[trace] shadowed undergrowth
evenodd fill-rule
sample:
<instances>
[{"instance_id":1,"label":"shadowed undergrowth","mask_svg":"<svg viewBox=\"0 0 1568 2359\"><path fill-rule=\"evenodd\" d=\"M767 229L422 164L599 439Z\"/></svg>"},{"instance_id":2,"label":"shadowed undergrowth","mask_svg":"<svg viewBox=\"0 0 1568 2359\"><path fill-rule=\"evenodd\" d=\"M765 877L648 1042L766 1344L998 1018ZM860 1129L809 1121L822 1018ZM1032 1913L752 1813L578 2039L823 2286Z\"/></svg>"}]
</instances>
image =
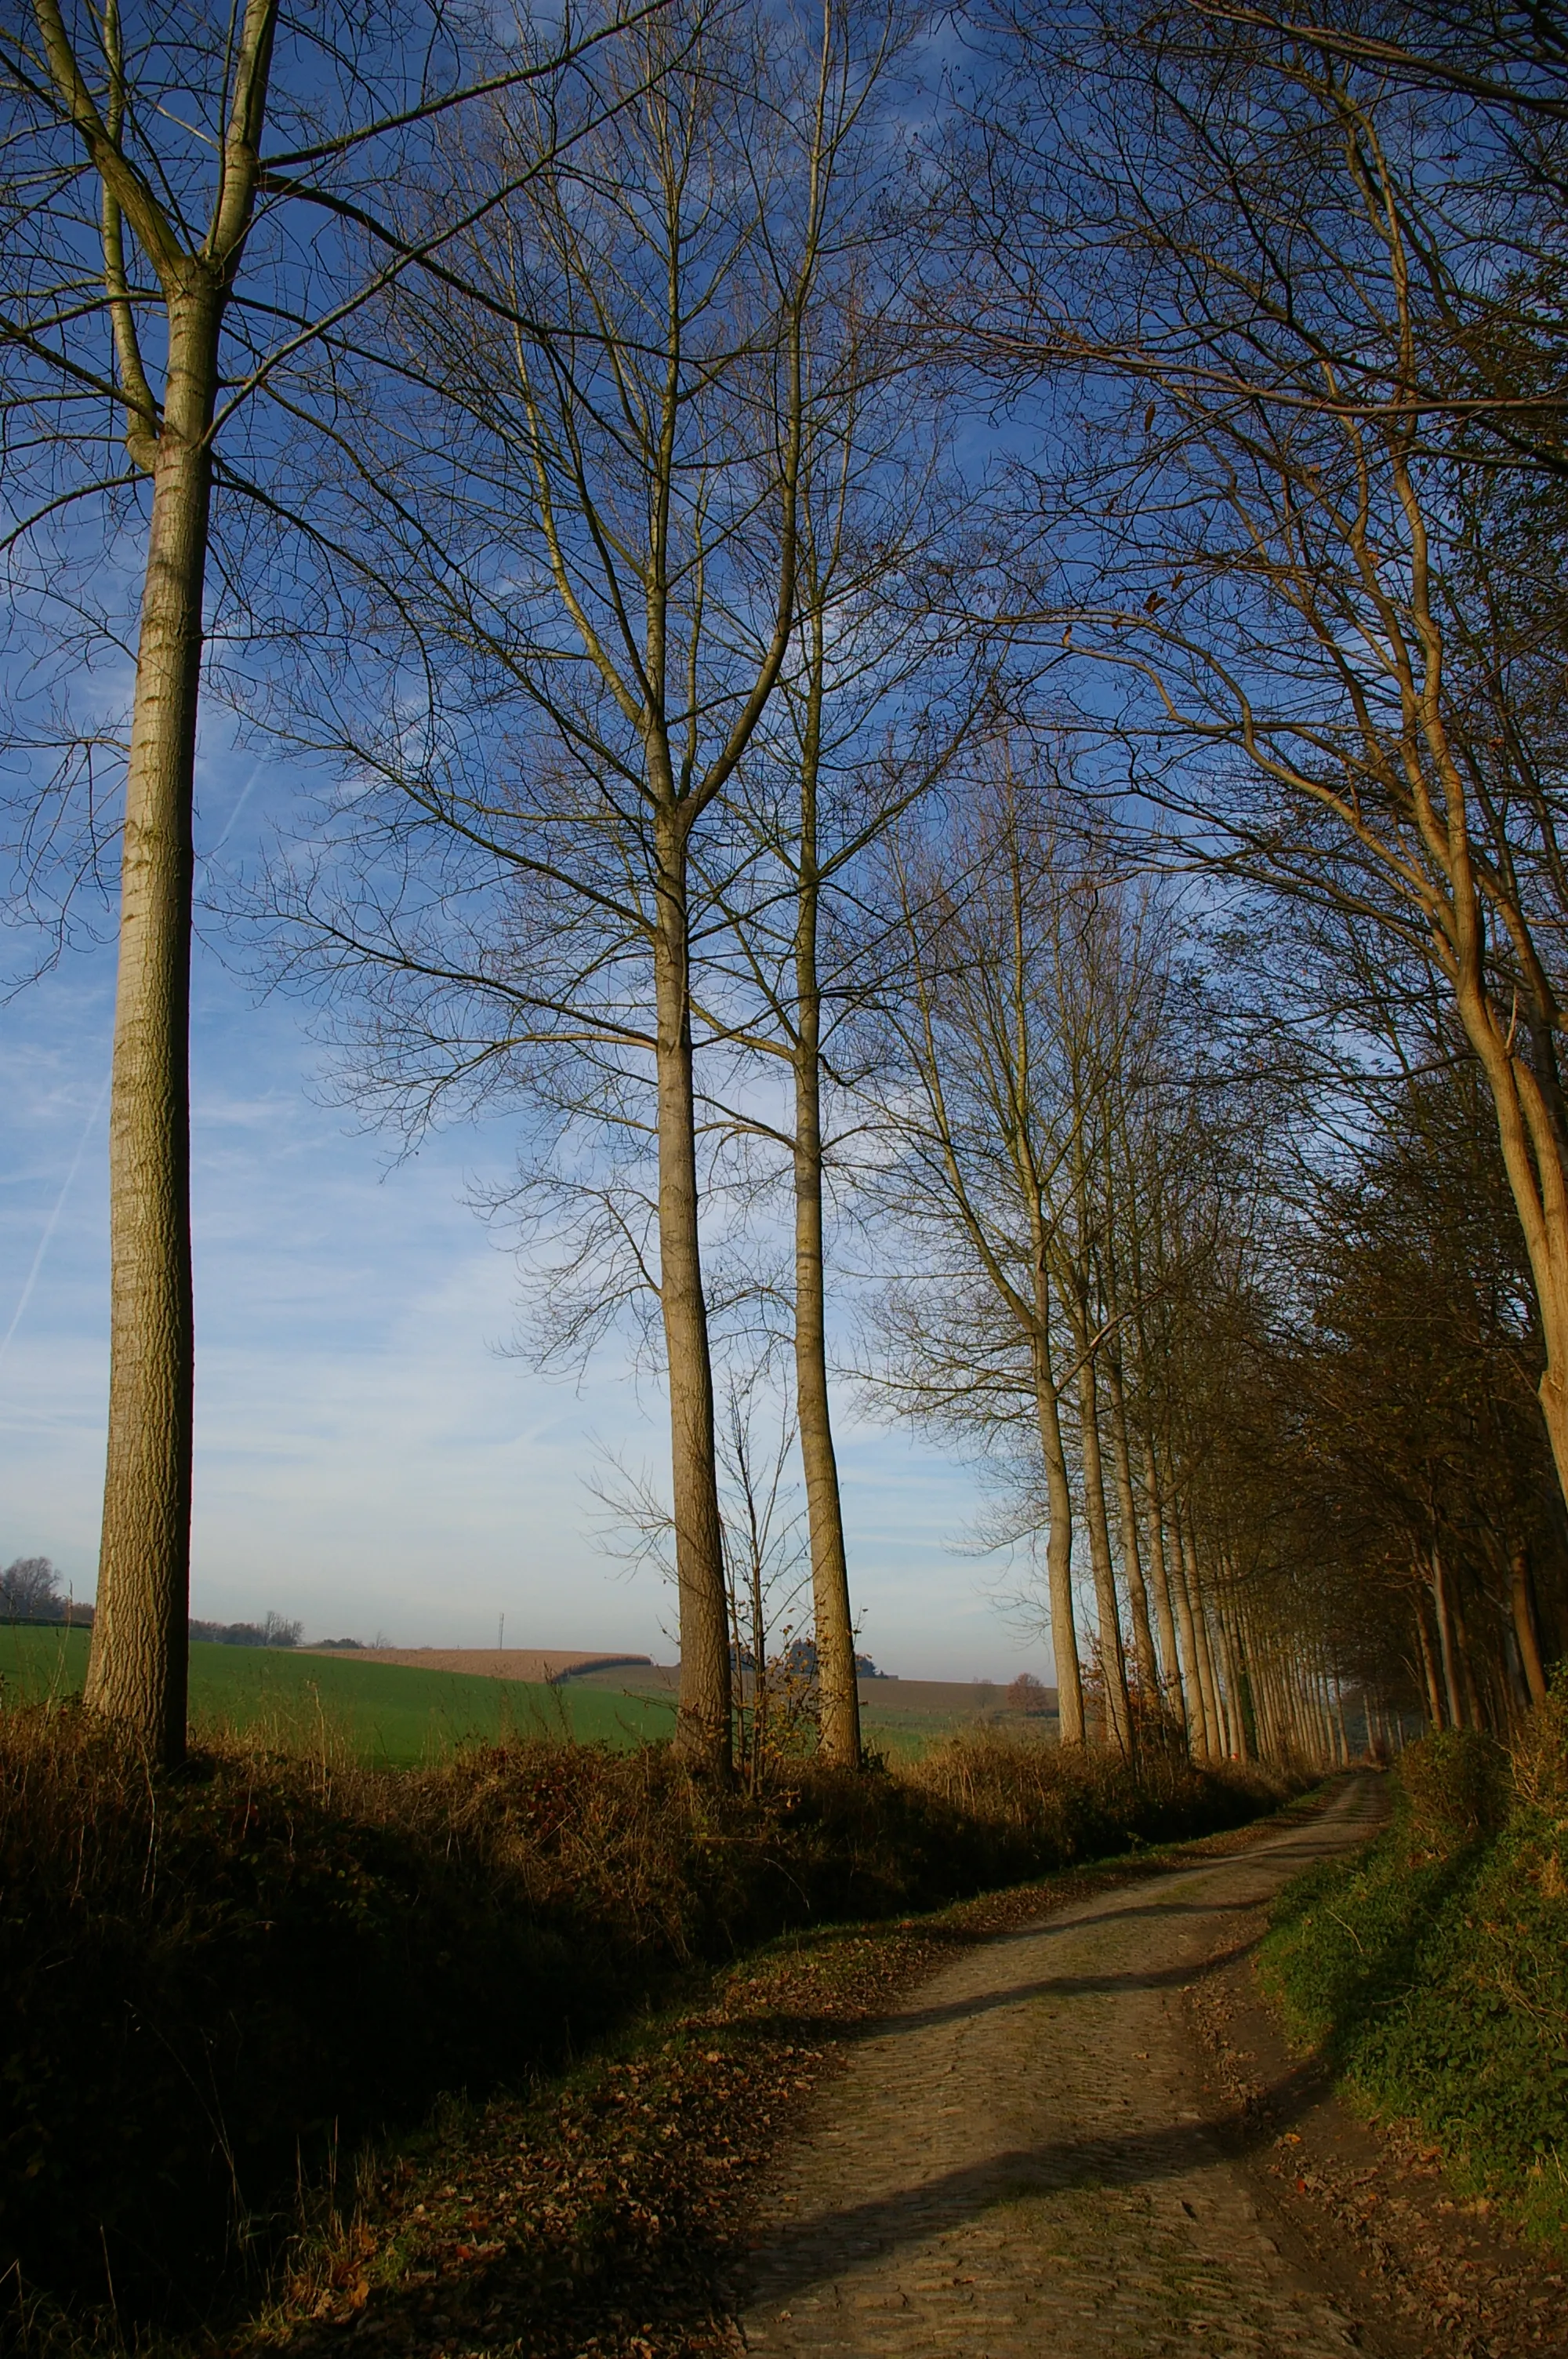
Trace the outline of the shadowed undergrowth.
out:
<instances>
[{"instance_id":1,"label":"shadowed undergrowth","mask_svg":"<svg viewBox=\"0 0 1568 2359\"><path fill-rule=\"evenodd\" d=\"M1238 1823L1278 1797L1263 1780L1159 1763L1141 1782L1117 1761L983 1738L956 1740L909 1768L854 1777L804 1764L757 1802L716 1794L690 1781L662 1745L624 1752L539 1739L478 1750L414 1773L374 1772L225 1744L203 1752L177 1780L152 1776L78 1709L38 1707L0 1716L0 1963L6 1995L0 2147L0 2262L24 2285L139 2321L189 2323L256 2273L319 2188L365 2136L417 2120L439 2093L522 2086L668 1989L693 1962L732 1955L792 1926L924 1908L1119 1849Z\"/></svg>"}]
</instances>

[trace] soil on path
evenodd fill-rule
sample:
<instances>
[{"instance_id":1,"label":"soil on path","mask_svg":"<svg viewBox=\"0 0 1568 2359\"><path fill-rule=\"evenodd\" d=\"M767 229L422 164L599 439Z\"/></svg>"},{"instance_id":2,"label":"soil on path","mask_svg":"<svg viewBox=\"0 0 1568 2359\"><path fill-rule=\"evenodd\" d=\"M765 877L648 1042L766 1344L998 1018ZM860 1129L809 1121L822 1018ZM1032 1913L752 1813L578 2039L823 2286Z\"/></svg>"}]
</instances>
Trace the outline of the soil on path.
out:
<instances>
[{"instance_id":1,"label":"soil on path","mask_svg":"<svg viewBox=\"0 0 1568 2359\"><path fill-rule=\"evenodd\" d=\"M902 2001L825 2093L815 2125L784 2159L760 2212L742 2334L749 2350L782 2359L832 2353L852 2359L1150 2359L1166 2354L1313 2358L1379 2345L1260 2203L1258 2183L1212 2117L1195 2068L1183 1993L1201 1970L1244 1945L1272 1893L1313 1861L1365 1839L1381 1811L1380 1780L1351 1780L1323 1814L1234 1856L1099 1895L961 1955Z\"/></svg>"}]
</instances>

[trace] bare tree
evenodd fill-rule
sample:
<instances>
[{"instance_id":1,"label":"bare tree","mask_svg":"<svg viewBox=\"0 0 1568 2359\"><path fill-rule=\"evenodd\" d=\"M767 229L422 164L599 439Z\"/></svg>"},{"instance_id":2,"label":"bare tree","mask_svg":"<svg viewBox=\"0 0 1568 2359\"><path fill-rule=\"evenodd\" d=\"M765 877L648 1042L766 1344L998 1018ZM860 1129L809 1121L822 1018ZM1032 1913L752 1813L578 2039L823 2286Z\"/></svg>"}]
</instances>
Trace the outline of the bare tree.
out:
<instances>
[{"instance_id":1,"label":"bare tree","mask_svg":"<svg viewBox=\"0 0 1568 2359\"><path fill-rule=\"evenodd\" d=\"M863 266L848 278L815 345L812 428L802 469L796 633L779 689L732 797L735 825L757 856L708 879L730 930L711 947L713 1006L727 1012L741 1090L728 1098L710 1083L714 1114L762 1155L763 1184L779 1154L787 1158L794 1214L793 1332L799 1436L810 1526L821 1744L824 1757L847 1767L860 1760L852 1607L831 1413L827 1230L830 1193L853 1193L858 1016L876 989L879 915L862 898L881 842L948 772L992 694L998 655L984 624L955 631L951 579L962 573L972 603L984 546L979 534L957 528L964 499L946 454L951 429L935 389L885 341ZM788 1070L792 1120L780 1124L767 1104L767 1077L782 1063ZM930 412L912 428L908 406L917 388Z\"/></svg>"},{"instance_id":2,"label":"bare tree","mask_svg":"<svg viewBox=\"0 0 1568 2359\"><path fill-rule=\"evenodd\" d=\"M789 1660L802 1596L814 1583L815 1569L803 1538L798 1495L791 1495L789 1472L797 1437L790 1402L769 1398L767 1353L744 1375L731 1373L724 1398L719 1442L733 1654L740 1692L738 1724L740 1767L751 1792L761 1792L773 1767L815 1736L820 1752L823 1692L821 1657L817 1651L814 1679L804 1678ZM859 1756L837 1766L859 1767Z\"/></svg>"},{"instance_id":3,"label":"bare tree","mask_svg":"<svg viewBox=\"0 0 1568 2359\"><path fill-rule=\"evenodd\" d=\"M0 1610L9 1618L25 1621L59 1619L62 1614L59 1576L51 1560L42 1556L15 1559L0 1574Z\"/></svg>"},{"instance_id":4,"label":"bare tree","mask_svg":"<svg viewBox=\"0 0 1568 2359\"><path fill-rule=\"evenodd\" d=\"M1072 613L1072 647L1093 661L1092 726L1103 725L1107 677L1124 686L1123 741L1135 745L1139 780L1197 859L1383 930L1390 957L1430 964L1485 1075L1539 1299L1546 1353L1540 1397L1562 1484L1568 1485L1568 1133L1560 1073L1563 926L1560 729L1535 668L1560 659L1564 609L1557 568L1524 599L1507 593L1513 549L1557 545L1530 521L1557 512L1561 470L1560 119L1513 80L1485 101L1442 75L1423 92L1380 38L1272 23L1262 10L1162 11L1145 19L1108 7L1083 52L1028 61L1055 93L1018 139L994 126L1004 208L988 234L990 354L1011 381L1079 368L1094 457L1084 470L1055 451L1037 480L1054 516L1066 478L1098 519L1098 576L1051 583L1052 629ZM1500 168L1526 116L1537 168L1528 186ZM1459 168L1442 179L1428 166L1439 140Z\"/></svg>"},{"instance_id":5,"label":"bare tree","mask_svg":"<svg viewBox=\"0 0 1568 2359\"><path fill-rule=\"evenodd\" d=\"M214 485L267 502L267 491L219 452L240 443L262 394L288 408L291 363L350 320L369 292L440 245L427 234L421 256L401 229L384 187L420 126L460 108L475 92L557 76L579 47L571 31L546 60L531 44L503 59L492 38L471 46L447 13L343 7L319 32L283 23L276 0L245 0L226 21L185 5L130 12L38 0L7 9L0 31L0 70L8 115L4 349L13 495L5 547L40 554L35 608L44 639L74 631L85 501L107 502L107 525L93 551L104 573L124 564L124 532L142 549L141 584L124 625L135 643L119 865L119 955L110 1126L112 1284L109 1427L97 1612L85 1697L167 1761L183 1752L193 1348L189 1218L188 1002L193 873L192 799ZM321 287L281 225L302 207L327 229L347 218L373 251ZM89 794L89 855L96 858L103 736L95 729L75 745ZM65 582L53 578L46 552L58 527L72 544ZM35 842L59 832L33 812ZM280 145L265 147L271 118L284 123Z\"/></svg>"},{"instance_id":6,"label":"bare tree","mask_svg":"<svg viewBox=\"0 0 1568 2359\"><path fill-rule=\"evenodd\" d=\"M1186 1733L1202 1758L1241 1749L1244 1719L1222 1574L1224 1540L1199 1514L1204 1469L1227 1420L1229 1304L1248 1301L1270 1221L1276 1215L1263 1114L1227 1067L1220 1017L1187 962L1173 893L1158 879L1119 874L1097 812L1040 765L1012 760L900 850L892 886L903 923L904 967L880 1016L895 1047L874 1078L885 1157L879 1198L898 1222L899 1274L881 1309L877 1382L881 1397L956 1433L984 1436L1019 1483L1018 1531L1044 1526L1065 1732L1080 1729L1072 1571L1073 1523L1085 1530L1095 1603L1092 1684L1112 1741L1130 1750ZM1022 1473L1026 1419L1036 1477Z\"/></svg>"},{"instance_id":7,"label":"bare tree","mask_svg":"<svg viewBox=\"0 0 1568 2359\"><path fill-rule=\"evenodd\" d=\"M730 827L730 797L785 669L796 625L802 465L814 397L809 342L828 246L859 198L840 171L853 149L881 52L834 9L810 38L795 22L730 6L666 11L621 51L626 88L647 92L561 152L561 125L546 102L496 107L481 141L448 158L456 179L501 168L522 195L496 211L463 251L461 288L400 303L389 326L429 399L402 419L364 421L400 503L365 502L365 629L395 651L381 718L346 714L334 680L297 724L346 765L359 792L339 808L332 861L282 892L307 973L337 981L361 1094L417 1122L454 1098L518 1092L553 1124L557 1178L589 1212L583 1252L602 1257L574 1332L586 1340L618 1299L656 1300L669 1401L681 1625L680 1746L692 1763L729 1774L731 1691L704 1241L701 1060L728 1044L730 1011L705 1005L701 977L730 869L755 857ZM647 1182L628 1193L611 1168L629 1153L644 1157Z\"/></svg>"},{"instance_id":8,"label":"bare tree","mask_svg":"<svg viewBox=\"0 0 1568 2359\"><path fill-rule=\"evenodd\" d=\"M1114 1734L1125 1745L1130 1735L1120 1627L1099 1457L1096 1354L1102 1341L1088 1274L1098 1207L1087 1191L1096 1111L1084 1015L1083 919L1094 892L1043 786L1020 779L1004 755L997 776L967 792L963 816L900 850L892 884L903 923L904 968L881 1017L895 1046L880 1078L890 1150L881 1189L914 1242L922 1272L896 1288L883 1340L902 1345L882 1382L913 1409L957 1424L1013 1428L1027 1402L1045 1484L1048 1587L1064 1742L1082 1742L1086 1725L1071 1571L1075 1512L1063 1402L1076 1396L1079 1459L1098 1607L1098 1652Z\"/></svg>"}]
</instances>

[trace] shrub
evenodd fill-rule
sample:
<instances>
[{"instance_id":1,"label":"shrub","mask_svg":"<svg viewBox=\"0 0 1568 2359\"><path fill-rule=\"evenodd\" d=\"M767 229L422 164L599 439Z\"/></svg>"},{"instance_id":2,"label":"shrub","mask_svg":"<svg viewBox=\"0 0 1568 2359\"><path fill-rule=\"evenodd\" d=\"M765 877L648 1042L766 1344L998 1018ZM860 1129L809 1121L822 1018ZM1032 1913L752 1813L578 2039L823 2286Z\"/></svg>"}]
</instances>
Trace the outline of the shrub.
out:
<instances>
[{"instance_id":1,"label":"shrub","mask_svg":"<svg viewBox=\"0 0 1568 2359\"><path fill-rule=\"evenodd\" d=\"M907 1780L959 1811L975 1828L984 1828L1001 1851L1016 1846L1011 1861L1019 1875L1124 1847L1130 1842L1171 1840L1206 1829L1243 1822L1288 1790L1268 1772L1232 1765L1223 1771L1201 1770L1163 1750L1151 1750L1135 1772L1118 1754L1062 1749L999 1729L957 1734L904 1769Z\"/></svg>"},{"instance_id":2,"label":"shrub","mask_svg":"<svg viewBox=\"0 0 1568 2359\"><path fill-rule=\"evenodd\" d=\"M1560 1671L1546 1700L1533 1712L1513 1752L1511 1767L1515 1796L1519 1805L1533 1813L1539 1826L1560 1832L1568 1822L1568 1671Z\"/></svg>"},{"instance_id":3,"label":"shrub","mask_svg":"<svg viewBox=\"0 0 1568 2359\"><path fill-rule=\"evenodd\" d=\"M1400 1840L1413 1851L1444 1858L1501 1827L1511 1800L1508 1755L1493 1739L1473 1730L1433 1733L1401 1756L1398 1774L1402 1804Z\"/></svg>"}]
</instances>

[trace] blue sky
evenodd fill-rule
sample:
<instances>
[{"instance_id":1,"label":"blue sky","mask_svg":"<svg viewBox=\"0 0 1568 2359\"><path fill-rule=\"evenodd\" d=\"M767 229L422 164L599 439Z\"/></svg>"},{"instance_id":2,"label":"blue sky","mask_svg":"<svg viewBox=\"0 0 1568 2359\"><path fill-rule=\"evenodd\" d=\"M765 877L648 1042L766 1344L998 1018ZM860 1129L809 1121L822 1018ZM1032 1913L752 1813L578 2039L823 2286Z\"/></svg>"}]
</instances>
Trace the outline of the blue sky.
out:
<instances>
[{"instance_id":1,"label":"blue sky","mask_svg":"<svg viewBox=\"0 0 1568 2359\"><path fill-rule=\"evenodd\" d=\"M515 1325L516 1266L464 1201L470 1185L512 1168L504 1118L437 1137L414 1160L390 1168L386 1142L354 1132L312 1084L320 1060L297 1005L255 998L209 946L201 948L195 974L193 1178L199 1343L192 1611L212 1618L301 1617L310 1636L345 1633L405 1644L492 1645L503 1612L508 1644L625 1648L672 1659L673 1601L656 1572L630 1573L595 1542L599 1510L586 1485L608 1448L635 1466L662 1461L661 1403L610 1345L579 1387L541 1378L503 1349ZM36 1551L52 1556L80 1597L92 1594L101 1487L107 1358L106 1102L114 972L108 950L80 951L0 1011L0 1336L14 1329L0 1358L0 1561ZM1049 1677L1049 1647L1005 1603L1025 1574L968 1553L964 1534L978 1505L972 1476L921 1444L856 1421L845 1406L839 1440L862 1641L882 1667L911 1677L1009 1678L1024 1667ZM207 765L205 799L220 833L251 764ZM248 838L283 782L252 799L234 838Z\"/></svg>"},{"instance_id":2,"label":"blue sky","mask_svg":"<svg viewBox=\"0 0 1568 2359\"><path fill-rule=\"evenodd\" d=\"M492 1643L503 1612L509 1641L672 1653L673 1603L656 1572L630 1575L594 1543L599 1511L586 1485L608 1449L635 1466L665 1460L660 1403L611 1346L579 1387L546 1381L501 1349L514 1328L518 1273L464 1199L514 1168L505 1120L434 1138L416 1159L391 1168L384 1142L355 1134L311 1085L319 1061L297 1004L263 1002L204 944L195 973L193 1176L198 1337L192 1608L208 1617L298 1616L311 1636L348 1633L408 1643ZM82 1597L92 1592L103 1446L107 1309L105 1140L114 958L103 950L78 952L0 1014L0 1557L47 1552ZM963 1546L977 1504L972 1478L921 1444L855 1421L846 1403L838 1435L863 1644L888 1668L911 1676L994 1677L1049 1669L1046 1649L1000 1602L1020 1584L1014 1569L977 1560ZM206 706L197 845L228 858L254 853L293 790L286 769L231 753L219 698ZM128 614L141 571L140 527L129 523L93 572L101 523L75 511L34 550L35 589L55 587L55 555L70 580L79 552L111 614ZM64 667L80 726L111 729L128 698L125 658L100 646L91 671ZM284 249L282 285L294 301L302 258L329 267L327 248ZM26 679L29 644L24 622L0 654Z\"/></svg>"}]
</instances>

